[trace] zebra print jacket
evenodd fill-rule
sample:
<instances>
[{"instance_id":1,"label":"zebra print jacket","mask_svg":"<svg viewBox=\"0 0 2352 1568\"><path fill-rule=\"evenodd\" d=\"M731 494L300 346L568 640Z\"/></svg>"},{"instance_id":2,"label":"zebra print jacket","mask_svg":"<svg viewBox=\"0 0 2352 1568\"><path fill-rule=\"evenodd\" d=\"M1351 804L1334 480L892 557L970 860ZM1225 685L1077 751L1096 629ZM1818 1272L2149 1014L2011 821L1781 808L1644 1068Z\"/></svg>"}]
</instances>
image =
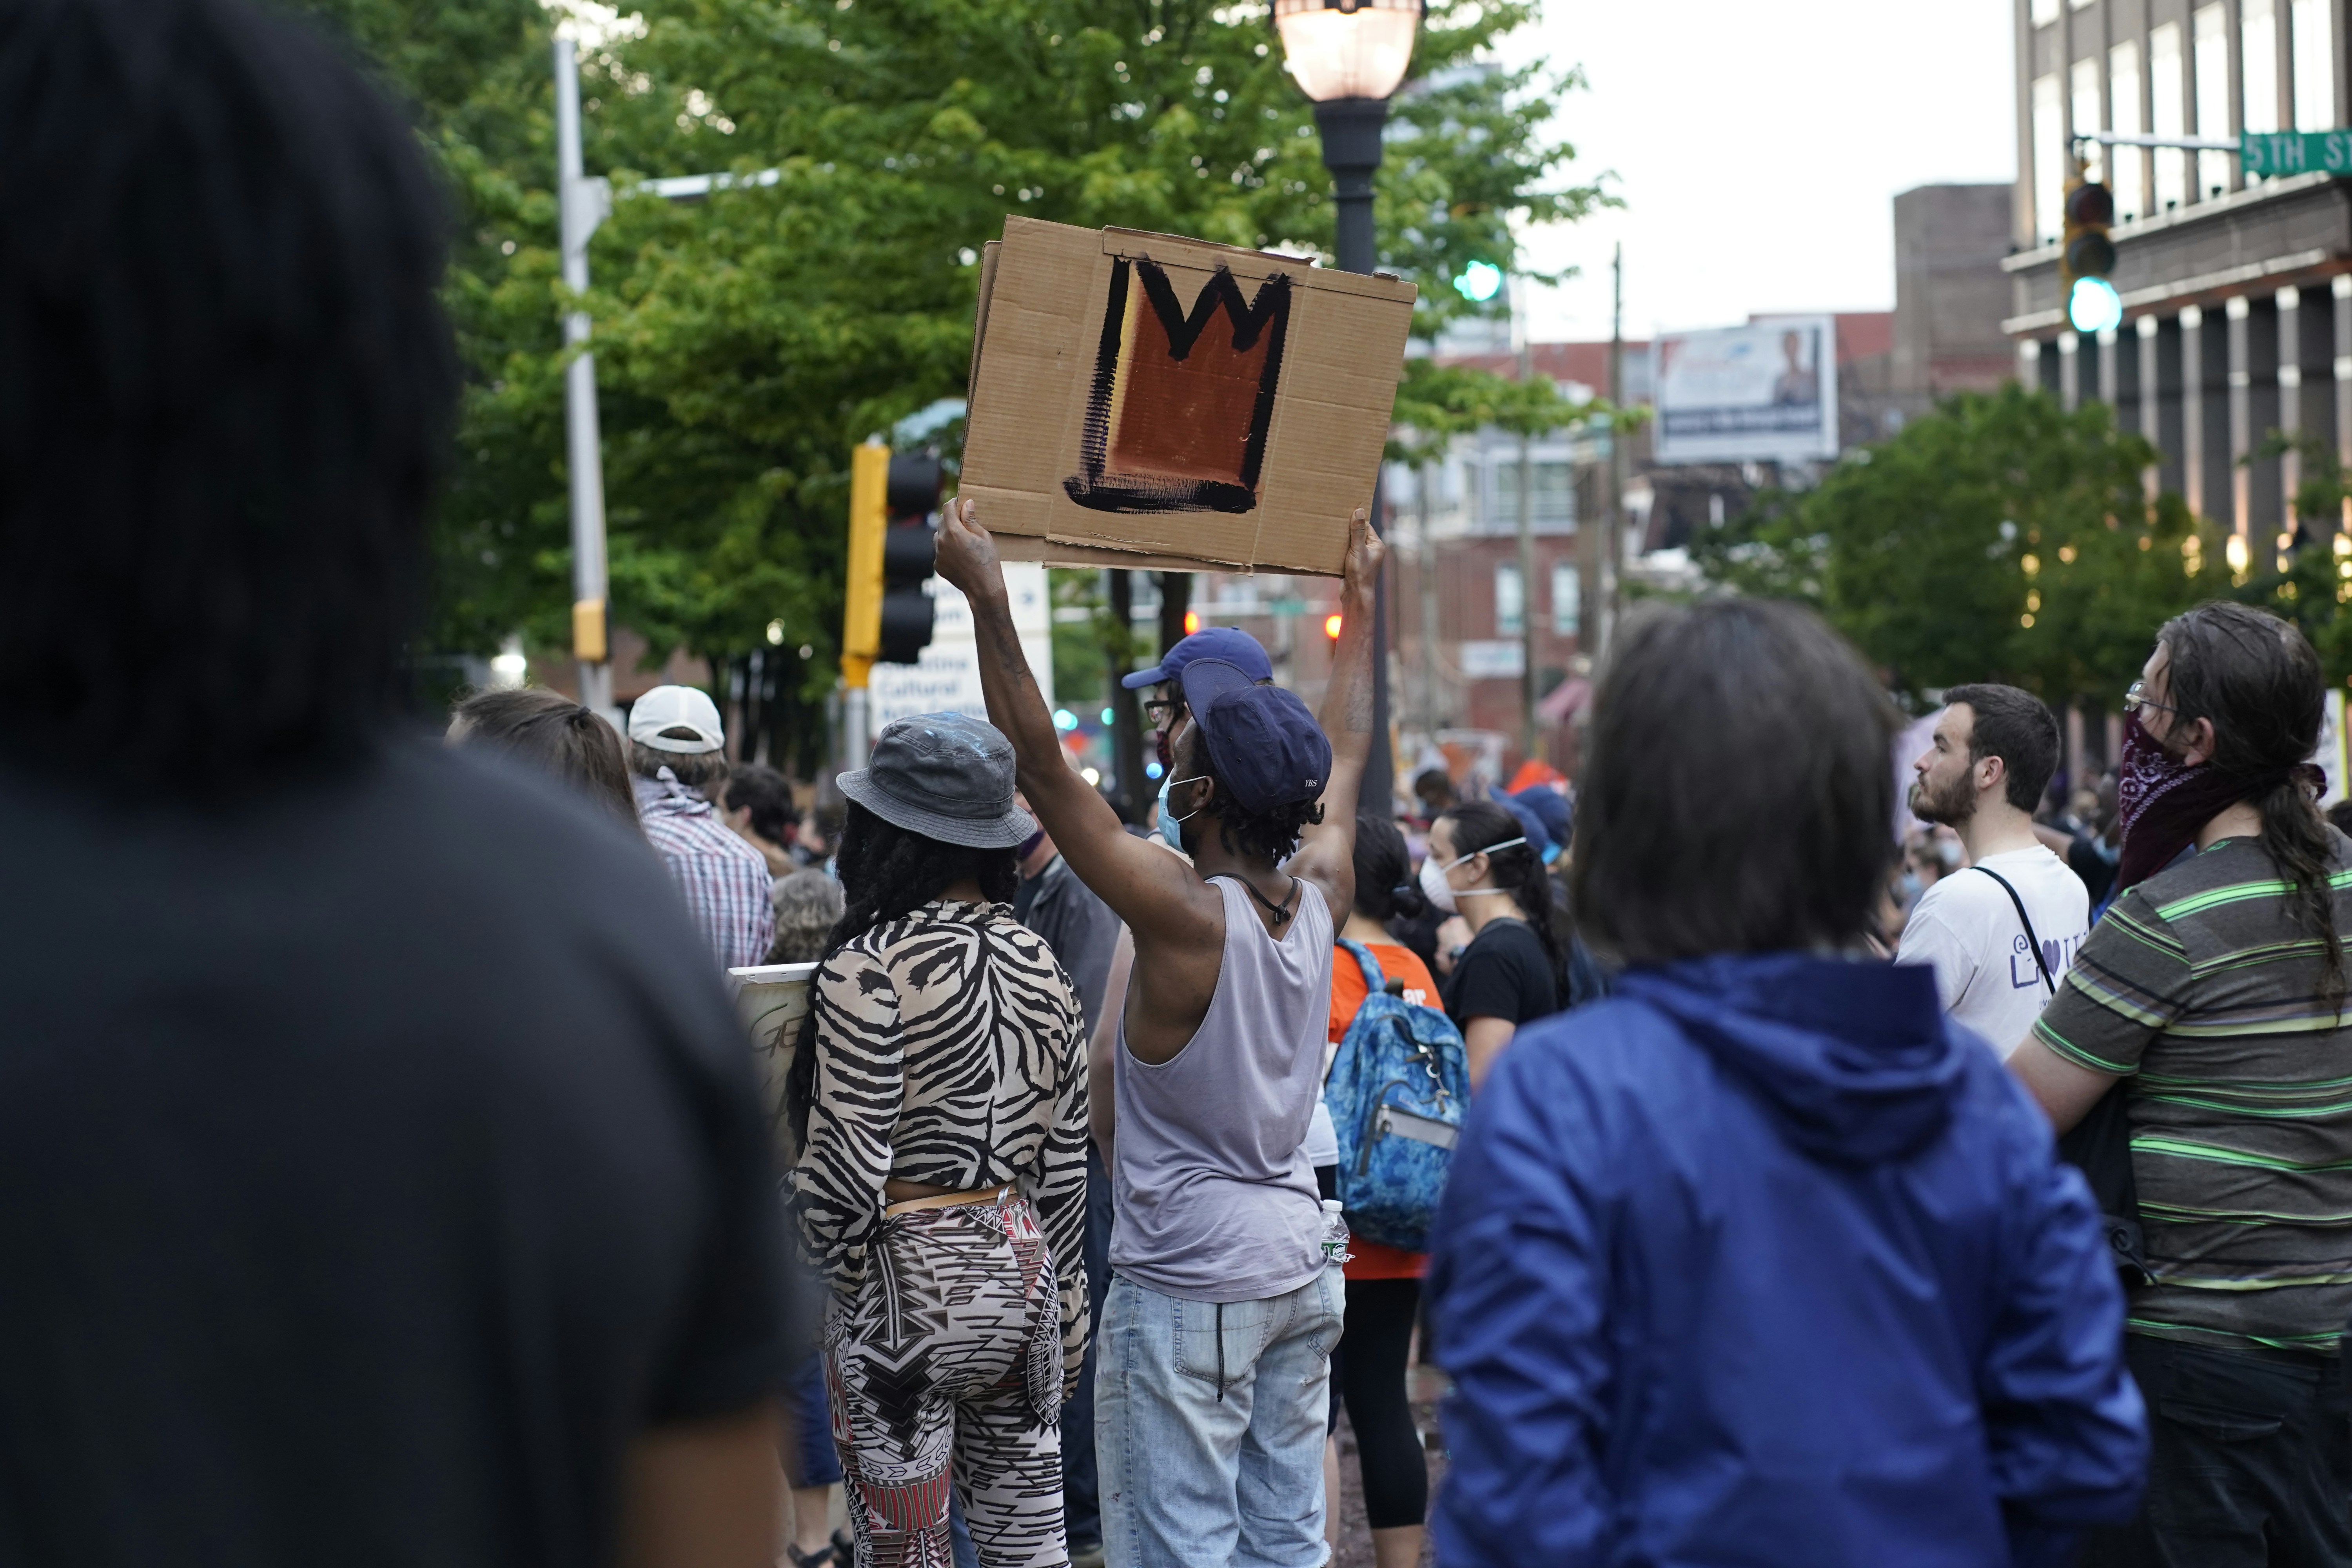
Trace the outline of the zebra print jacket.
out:
<instances>
[{"instance_id":1,"label":"zebra print jacket","mask_svg":"<svg viewBox=\"0 0 2352 1568\"><path fill-rule=\"evenodd\" d=\"M1075 1376L1084 1347L1087 1297L1081 1249L1086 1205L1087 1080L1084 1030L1073 986L1051 951L1003 907L940 900L850 940L818 971L814 990L817 1055L806 1143L792 1174L803 1240L837 1293L853 1294L863 1280L891 1176L963 1192L1012 1182L1031 1200L1055 1263L1066 1376Z\"/></svg>"}]
</instances>

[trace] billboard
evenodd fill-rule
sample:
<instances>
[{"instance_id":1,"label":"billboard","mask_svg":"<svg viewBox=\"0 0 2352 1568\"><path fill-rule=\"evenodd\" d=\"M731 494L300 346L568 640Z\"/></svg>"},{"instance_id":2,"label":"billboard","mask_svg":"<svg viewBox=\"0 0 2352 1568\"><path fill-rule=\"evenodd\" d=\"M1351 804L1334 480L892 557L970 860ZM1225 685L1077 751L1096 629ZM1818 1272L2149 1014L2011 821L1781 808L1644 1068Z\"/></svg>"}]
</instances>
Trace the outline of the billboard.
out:
<instances>
[{"instance_id":1,"label":"billboard","mask_svg":"<svg viewBox=\"0 0 2352 1568\"><path fill-rule=\"evenodd\" d=\"M1759 318L1745 327L1657 335L1652 346L1655 408L1654 458L1660 464L1765 461L1799 462L1833 458L1839 450L1834 321L1831 316Z\"/></svg>"}]
</instances>

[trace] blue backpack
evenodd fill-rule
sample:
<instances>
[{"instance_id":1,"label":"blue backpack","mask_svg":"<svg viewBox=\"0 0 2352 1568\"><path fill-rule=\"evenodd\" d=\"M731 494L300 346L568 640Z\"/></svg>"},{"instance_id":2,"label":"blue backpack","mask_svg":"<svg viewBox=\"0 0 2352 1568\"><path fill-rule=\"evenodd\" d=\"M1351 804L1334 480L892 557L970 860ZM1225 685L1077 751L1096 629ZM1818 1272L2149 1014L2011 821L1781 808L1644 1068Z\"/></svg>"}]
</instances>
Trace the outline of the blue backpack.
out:
<instances>
[{"instance_id":1,"label":"blue backpack","mask_svg":"<svg viewBox=\"0 0 2352 1568\"><path fill-rule=\"evenodd\" d=\"M1361 966L1368 993L1341 1039L1326 1082L1324 1096L1338 1138L1337 1191L1352 1233L1406 1250L1427 1251L1433 1216L1445 1183L1469 1094L1464 1037L1442 1011L1391 996L1375 957L1361 944L1342 939L1339 943Z\"/></svg>"}]
</instances>

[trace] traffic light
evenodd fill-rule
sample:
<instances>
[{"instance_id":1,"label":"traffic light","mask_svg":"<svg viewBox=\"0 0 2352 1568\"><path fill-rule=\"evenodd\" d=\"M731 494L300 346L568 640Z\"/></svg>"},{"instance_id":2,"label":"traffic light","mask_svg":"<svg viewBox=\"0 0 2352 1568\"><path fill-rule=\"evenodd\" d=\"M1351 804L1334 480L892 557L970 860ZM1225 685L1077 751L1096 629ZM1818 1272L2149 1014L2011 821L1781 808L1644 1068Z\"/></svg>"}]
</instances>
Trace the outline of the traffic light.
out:
<instances>
[{"instance_id":1,"label":"traffic light","mask_svg":"<svg viewBox=\"0 0 2352 1568\"><path fill-rule=\"evenodd\" d=\"M2119 326L2123 314L2119 297L2109 277L2116 263L2116 251L2108 232L2116 216L2112 194L2104 184L2077 177L2065 191L2060 276L2061 296L2067 321L2078 333L2095 333Z\"/></svg>"},{"instance_id":2,"label":"traffic light","mask_svg":"<svg viewBox=\"0 0 2352 1568\"><path fill-rule=\"evenodd\" d=\"M888 524L884 536L877 661L912 665L933 638L934 602L922 587L934 570L936 540L931 520L939 508L944 471L939 458L927 453L895 456L888 462L886 502Z\"/></svg>"},{"instance_id":3,"label":"traffic light","mask_svg":"<svg viewBox=\"0 0 2352 1568\"><path fill-rule=\"evenodd\" d=\"M939 458L920 453L894 457L888 447L873 441L853 449L842 664L843 680L853 689L865 689L873 663L915 663L933 635L933 606L922 585L934 571L935 542L929 517L938 508L942 474Z\"/></svg>"}]
</instances>

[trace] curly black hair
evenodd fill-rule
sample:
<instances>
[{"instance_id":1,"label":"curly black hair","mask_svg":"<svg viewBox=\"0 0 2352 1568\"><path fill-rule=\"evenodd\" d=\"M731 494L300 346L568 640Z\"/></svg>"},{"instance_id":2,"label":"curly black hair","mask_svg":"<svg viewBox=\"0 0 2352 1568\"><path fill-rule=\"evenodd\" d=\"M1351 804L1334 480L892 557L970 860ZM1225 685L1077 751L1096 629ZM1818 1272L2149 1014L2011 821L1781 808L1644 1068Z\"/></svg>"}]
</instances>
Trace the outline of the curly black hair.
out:
<instances>
[{"instance_id":1,"label":"curly black hair","mask_svg":"<svg viewBox=\"0 0 2352 1568\"><path fill-rule=\"evenodd\" d=\"M1018 882L1013 848L983 849L949 844L894 825L856 802L850 800L836 863L847 901L818 962L821 969L845 943L882 924L903 917L938 897L947 888L968 878L977 881L984 896L994 903L1011 903ZM809 1006L786 1082L786 1115L796 1144L804 1144L813 1097L821 998L813 981Z\"/></svg>"}]
</instances>

